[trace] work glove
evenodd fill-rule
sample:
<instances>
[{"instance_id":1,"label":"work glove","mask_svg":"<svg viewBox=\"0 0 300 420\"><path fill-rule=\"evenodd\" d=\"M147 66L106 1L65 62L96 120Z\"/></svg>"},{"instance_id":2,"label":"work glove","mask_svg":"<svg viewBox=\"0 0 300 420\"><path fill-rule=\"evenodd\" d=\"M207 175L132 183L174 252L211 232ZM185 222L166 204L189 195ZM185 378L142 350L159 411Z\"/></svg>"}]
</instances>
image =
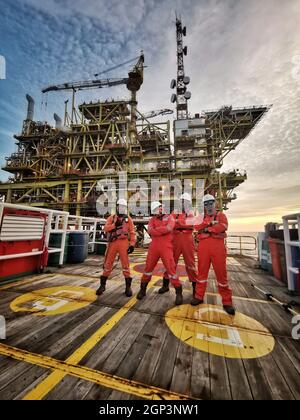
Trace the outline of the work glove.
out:
<instances>
[{"instance_id":1,"label":"work glove","mask_svg":"<svg viewBox=\"0 0 300 420\"><path fill-rule=\"evenodd\" d=\"M129 246L128 250L128 254L132 254L134 252L135 248L134 246Z\"/></svg>"}]
</instances>

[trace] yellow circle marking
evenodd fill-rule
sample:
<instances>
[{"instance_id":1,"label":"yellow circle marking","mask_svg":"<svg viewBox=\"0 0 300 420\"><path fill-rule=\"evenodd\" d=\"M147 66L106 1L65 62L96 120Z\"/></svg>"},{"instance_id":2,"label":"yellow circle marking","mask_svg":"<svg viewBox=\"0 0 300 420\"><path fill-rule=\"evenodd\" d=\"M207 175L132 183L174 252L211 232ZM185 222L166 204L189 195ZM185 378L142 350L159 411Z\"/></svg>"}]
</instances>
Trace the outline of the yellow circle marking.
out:
<instances>
[{"instance_id":1,"label":"yellow circle marking","mask_svg":"<svg viewBox=\"0 0 300 420\"><path fill-rule=\"evenodd\" d=\"M96 300L95 290L89 288L77 286L58 286L60 287L55 287L38 290L23 295L15 299L10 305L11 309L15 312L29 312L37 316L51 316L74 311L86 307Z\"/></svg>"},{"instance_id":2,"label":"yellow circle marking","mask_svg":"<svg viewBox=\"0 0 300 420\"><path fill-rule=\"evenodd\" d=\"M261 324L255 320L241 313L236 313L236 317L228 316L221 306L207 305L201 305L197 307L193 307L190 305L184 305L173 308L166 313L165 318L167 325L175 336L187 344L205 352L215 355L233 359L251 359L263 357L273 351L275 344L275 340L269 331Z\"/></svg>"}]
</instances>

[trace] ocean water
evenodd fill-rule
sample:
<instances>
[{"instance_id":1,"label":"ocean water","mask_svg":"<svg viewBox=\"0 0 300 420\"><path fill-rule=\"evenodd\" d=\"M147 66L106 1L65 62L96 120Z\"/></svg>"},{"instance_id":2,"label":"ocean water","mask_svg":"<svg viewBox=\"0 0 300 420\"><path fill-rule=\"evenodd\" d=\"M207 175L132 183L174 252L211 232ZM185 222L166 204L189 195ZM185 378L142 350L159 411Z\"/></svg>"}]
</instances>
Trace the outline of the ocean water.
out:
<instances>
[{"instance_id":1,"label":"ocean water","mask_svg":"<svg viewBox=\"0 0 300 420\"><path fill-rule=\"evenodd\" d=\"M228 232L227 246L229 254L236 254L234 253L241 254L246 256L257 257L258 255L258 245L257 240L258 232Z\"/></svg>"}]
</instances>

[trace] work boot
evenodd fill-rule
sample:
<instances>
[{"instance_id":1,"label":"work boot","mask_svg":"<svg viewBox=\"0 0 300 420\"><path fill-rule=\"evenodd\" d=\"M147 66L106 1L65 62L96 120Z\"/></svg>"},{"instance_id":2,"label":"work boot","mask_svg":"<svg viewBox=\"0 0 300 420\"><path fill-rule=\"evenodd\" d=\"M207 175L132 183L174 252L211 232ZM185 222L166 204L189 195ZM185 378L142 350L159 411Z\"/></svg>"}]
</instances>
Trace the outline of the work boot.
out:
<instances>
[{"instance_id":1,"label":"work boot","mask_svg":"<svg viewBox=\"0 0 300 420\"><path fill-rule=\"evenodd\" d=\"M199 299L194 296L194 297L191 302L192 307L193 306L196 306L204 303L205 302L201 299Z\"/></svg>"},{"instance_id":2,"label":"work boot","mask_svg":"<svg viewBox=\"0 0 300 420\"><path fill-rule=\"evenodd\" d=\"M183 297L182 290L182 286L180 286L176 288L175 287L176 295L175 305L179 305L178 306L183 304Z\"/></svg>"},{"instance_id":3,"label":"work boot","mask_svg":"<svg viewBox=\"0 0 300 420\"><path fill-rule=\"evenodd\" d=\"M192 282L193 296L194 297L195 297L196 287L197 282L196 284L196 282Z\"/></svg>"},{"instance_id":4,"label":"work boot","mask_svg":"<svg viewBox=\"0 0 300 420\"><path fill-rule=\"evenodd\" d=\"M169 279L163 278L163 285L158 291L159 294L163 294L167 292L169 292L170 288L169 290Z\"/></svg>"},{"instance_id":5,"label":"work boot","mask_svg":"<svg viewBox=\"0 0 300 420\"><path fill-rule=\"evenodd\" d=\"M125 292L125 294L127 297L131 297L133 293L132 292L131 286L132 282L132 278L130 276L129 278L125 278L126 287Z\"/></svg>"},{"instance_id":6,"label":"work boot","mask_svg":"<svg viewBox=\"0 0 300 420\"><path fill-rule=\"evenodd\" d=\"M101 276L100 281L100 286L96 292L96 296L97 295L99 296L103 294L106 289L106 285L107 277L103 276Z\"/></svg>"},{"instance_id":7,"label":"work boot","mask_svg":"<svg viewBox=\"0 0 300 420\"><path fill-rule=\"evenodd\" d=\"M148 284L149 283L141 283L140 290L137 296L138 301L139 300L141 300L146 296L146 292Z\"/></svg>"},{"instance_id":8,"label":"work boot","mask_svg":"<svg viewBox=\"0 0 300 420\"><path fill-rule=\"evenodd\" d=\"M223 309L227 312L226 313L232 316L234 316L236 311L235 312L235 308L233 306L229 305L223 305Z\"/></svg>"}]
</instances>

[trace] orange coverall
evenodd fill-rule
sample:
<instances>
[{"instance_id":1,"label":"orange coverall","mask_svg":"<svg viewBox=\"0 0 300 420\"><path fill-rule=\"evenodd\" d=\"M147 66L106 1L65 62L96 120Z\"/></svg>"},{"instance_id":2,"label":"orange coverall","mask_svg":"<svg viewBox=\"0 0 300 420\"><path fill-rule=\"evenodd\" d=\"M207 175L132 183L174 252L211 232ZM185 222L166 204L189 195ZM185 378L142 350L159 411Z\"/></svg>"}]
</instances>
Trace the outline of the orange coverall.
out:
<instances>
[{"instance_id":1,"label":"orange coverall","mask_svg":"<svg viewBox=\"0 0 300 420\"><path fill-rule=\"evenodd\" d=\"M148 227L148 232L152 239L148 252L145 270L141 280L142 283L148 283L151 279L155 267L160 259L161 259L167 272L168 277L175 288L178 288L181 284L176 272L176 266L174 261L173 248L173 232L175 225L175 218L171 215L165 215L161 217L155 216L151 218Z\"/></svg>"},{"instance_id":2,"label":"orange coverall","mask_svg":"<svg viewBox=\"0 0 300 420\"><path fill-rule=\"evenodd\" d=\"M130 277L130 272L128 250L129 246L135 246L136 242L136 237L134 225L132 219L129 217L120 217L116 215L113 215L108 218L104 228L104 230L108 235L108 247L104 263L104 267L103 276L108 278L111 273L116 256L119 255L120 257L123 272L125 279ZM119 226L115 226L118 220L123 223Z\"/></svg>"},{"instance_id":3,"label":"orange coverall","mask_svg":"<svg viewBox=\"0 0 300 420\"><path fill-rule=\"evenodd\" d=\"M180 214L172 214L175 220L175 227L173 233L173 247L174 259L176 267L177 267L180 256L183 255L184 260L186 269L190 282L197 283L197 274L195 258L195 253L196 251L193 234L194 224L194 214L192 210L189 214L184 213ZM163 278L169 279L166 271Z\"/></svg>"},{"instance_id":4,"label":"orange coverall","mask_svg":"<svg viewBox=\"0 0 300 420\"><path fill-rule=\"evenodd\" d=\"M218 212L213 216L205 215L203 222L195 227L198 231L208 228L208 233L200 233L198 237L199 241L198 250L198 280L195 295L196 299L203 300L208 282L208 276L210 267L212 263L217 280L219 293L222 297L223 305L232 305L232 291L229 286L227 274L226 261L227 255L224 241L227 236L226 232L228 228L228 222L225 214Z\"/></svg>"}]
</instances>

